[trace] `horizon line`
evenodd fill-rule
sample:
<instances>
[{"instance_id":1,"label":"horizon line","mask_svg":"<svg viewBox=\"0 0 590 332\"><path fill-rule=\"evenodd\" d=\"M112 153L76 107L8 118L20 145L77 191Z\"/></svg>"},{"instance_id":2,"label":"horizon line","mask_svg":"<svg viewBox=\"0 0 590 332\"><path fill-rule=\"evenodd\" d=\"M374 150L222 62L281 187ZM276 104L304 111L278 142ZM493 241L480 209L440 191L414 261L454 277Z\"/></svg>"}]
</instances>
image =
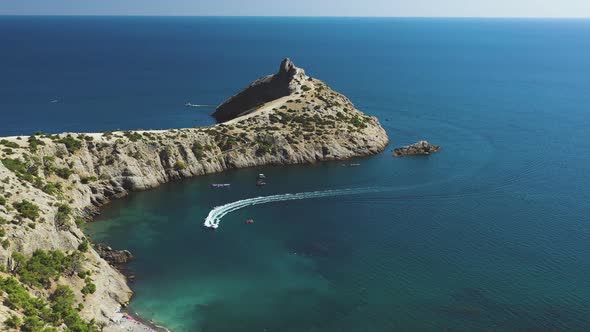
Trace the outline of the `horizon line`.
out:
<instances>
[{"instance_id":1,"label":"horizon line","mask_svg":"<svg viewBox=\"0 0 590 332\"><path fill-rule=\"evenodd\" d=\"M590 16L412 16L408 15L392 16L356 16L350 15L334 16L312 15L305 16L295 15L205 15L172 15L164 14L160 15L144 14L6 14L0 13L0 17L183 17L206 18L398 18L421 19L546 19L579 20L590 19Z\"/></svg>"}]
</instances>

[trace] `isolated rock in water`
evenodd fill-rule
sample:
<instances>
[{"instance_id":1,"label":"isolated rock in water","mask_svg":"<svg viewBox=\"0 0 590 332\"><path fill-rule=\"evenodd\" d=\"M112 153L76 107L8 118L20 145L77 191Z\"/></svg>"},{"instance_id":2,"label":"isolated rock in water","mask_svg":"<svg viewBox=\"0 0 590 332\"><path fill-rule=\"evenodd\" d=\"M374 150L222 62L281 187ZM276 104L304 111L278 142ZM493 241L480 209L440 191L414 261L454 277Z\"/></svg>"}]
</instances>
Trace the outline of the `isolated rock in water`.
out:
<instances>
[{"instance_id":1,"label":"isolated rock in water","mask_svg":"<svg viewBox=\"0 0 590 332\"><path fill-rule=\"evenodd\" d=\"M212 115L219 122L224 122L249 113L253 111L258 107L270 101L287 96L295 92L304 79L305 73L303 69L297 68L289 58L285 58L280 65L279 70L276 74L263 77L251 83L249 86L220 105Z\"/></svg>"},{"instance_id":2,"label":"isolated rock in water","mask_svg":"<svg viewBox=\"0 0 590 332\"><path fill-rule=\"evenodd\" d=\"M127 250L114 250L110 247L100 244L96 244L96 250L99 255L108 262L113 265L125 264L135 257Z\"/></svg>"},{"instance_id":3,"label":"isolated rock in water","mask_svg":"<svg viewBox=\"0 0 590 332\"><path fill-rule=\"evenodd\" d=\"M439 151L441 147L436 145L433 145L428 142L423 140L408 146L406 146L399 148L395 148L393 155L397 157L400 157L412 155L428 155L435 152Z\"/></svg>"}]
</instances>

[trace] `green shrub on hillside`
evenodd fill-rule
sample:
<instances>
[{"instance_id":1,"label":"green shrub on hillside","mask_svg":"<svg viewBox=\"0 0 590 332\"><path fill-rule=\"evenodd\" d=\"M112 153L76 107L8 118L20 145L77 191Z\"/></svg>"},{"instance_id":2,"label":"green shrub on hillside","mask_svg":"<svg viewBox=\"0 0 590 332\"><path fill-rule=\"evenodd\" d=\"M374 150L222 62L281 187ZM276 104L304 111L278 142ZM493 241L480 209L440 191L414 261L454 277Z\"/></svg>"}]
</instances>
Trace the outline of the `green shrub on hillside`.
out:
<instances>
[{"instance_id":1,"label":"green shrub on hillside","mask_svg":"<svg viewBox=\"0 0 590 332\"><path fill-rule=\"evenodd\" d=\"M62 273L71 273L79 267L81 256L78 251L70 255L66 255L62 252L58 250L52 251L48 251L36 250L28 260L21 254L17 252L12 255L15 265L14 271L19 277L20 281L31 286L38 287L49 287L52 280L57 280Z\"/></svg>"},{"instance_id":2,"label":"green shrub on hillside","mask_svg":"<svg viewBox=\"0 0 590 332\"><path fill-rule=\"evenodd\" d=\"M19 145L17 143L8 141L9 140L3 139L1 140L0 141L0 145L3 145L9 148L19 148Z\"/></svg>"},{"instance_id":3,"label":"green shrub on hillside","mask_svg":"<svg viewBox=\"0 0 590 332\"><path fill-rule=\"evenodd\" d=\"M75 220L76 225L81 226L85 224L85 220L83 218L79 217L75 217L74 222Z\"/></svg>"},{"instance_id":4,"label":"green shrub on hillside","mask_svg":"<svg viewBox=\"0 0 590 332\"><path fill-rule=\"evenodd\" d=\"M21 331L26 332L44 332L47 330L43 329L45 325L45 323L40 319L36 316L26 316L24 320L23 324L21 327Z\"/></svg>"},{"instance_id":5,"label":"green shrub on hillside","mask_svg":"<svg viewBox=\"0 0 590 332\"><path fill-rule=\"evenodd\" d=\"M88 177L84 177L80 179L80 181L82 184L86 184L97 181L99 179L95 176L90 176Z\"/></svg>"},{"instance_id":6,"label":"green shrub on hillside","mask_svg":"<svg viewBox=\"0 0 590 332\"><path fill-rule=\"evenodd\" d=\"M42 191L50 195L59 196L60 193L61 195L61 185L60 183L48 182L42 187Z\"/></svg>"},{"instance_id":7,"label":"green shrub on hillside","mask_svg":"<svg viewBox=\"0 0 590 332\"><path fill-rule=\"evenodd\" d=\"M39 217L39 211L40 211L39 207L35 204L31 202L26 200L22 200L21 202L15 203L13 205L15 209L19 212L22 217L27 218L34 220Z\"/></svg>"},{"instance_id":8,"label":"green shrub on hillside","mask_svg":"<svg viewBox=\"0 0 590 332\"><path fill-rule=\"evenodd\" d=\"M3 161L2 162L5 167L9 170L18 175L23 174L27 174L28 170L25 163L19 159L16 159L6 158L1 160Z\"/></svg>"},{"instance_id":9,"label":"green shrub on hillside","mask_svg":"<svg viewBox=\"0 0 590 332\"><path fill-rule=\"evenodd\" d=\"M28 312L36 314L43 310L45 306L42 302L37 299L32 297L20 283L14 278L0 278L0 289L5 293L5 297L4 304L11 309L15 310L18 309L24 309Z\"/></svg>"},{"instance_id":10,"label":"green shrub on hillside","mask_svg":"<svg viewBox=\"0 0 590 332\"><path fill-rule=\"evenodd\" d=\"M367 127L367 125L365 124L367 121L366 119L362 118L357 115L353 115L355 116L351 117L350 122L352 125L358 128L363 129Z\"/></svg>"},{"instance_id":11,"label":"green shrub on hillside","mask_svg":"<svg viewBox=\"0 0 590 332\"><path fill-rule=\"evenodd\" d=\"M140 133L129 131L127 131L122 134L130 140L134 142L135 142L142 139L143 137Z\"/></svg>"},{"instance_id":12,"label":"green shrub on hillside","mask_svg":"<svg viewBox=\"0 0 590 332\"><path fill-rule=\"evenodd\" d=\"M22 324L22 323L21 319L17 316L15 315L11 315L4 321L4 325L8 328L14 329L18 329Z\"/></svg>"},{"instance_id":13,"label":"green shrub on hillside","mask_svg":"<svg viewBox=\"0 0 590 332\"><path fill-rule=\"evenodd\" d=\"M177 171L180 170L185 169L186 167L186 165L184 161L182 160L177 160L175 163L174 167Z\"/></svg>"},{"instance_id":14,"label":"green shrub on hillside","mask_svg":"<svg viewBox=\"0 0 590 332\"><path fill-rule=\"evenodd\" d=\"M70 216L72 212L72 210L69 206L65 204L62 204L58 206L58 210L55 216L55 221L57 226L60 227L64 225L70 220Z\"/></svg>"},{"instance_id":15,"label":"green shrub on hillside","mask_svg":"<svg viewBox=\"0 0 590 332\"><path fill-rule=\"evenodd\" d=\"M200 161L203 158L204 154L204 148L202 144L198 142L194 142L194 143L191 148L192 151L196 159Z\"/></svg>"},{"instance_id":16,"label":"green shrub on hillside","mask_svg":"<svg viewBox=\"0 0 590 332\"><path fill-rule=\"evenodd\" d=\"M74 172L70 169L65 167L64 168L54 167L53 170L54 173L58 176L64 179L68 179L73 173Z\"/></svg>"},{"instance_id":17,"label":"green shrub on hillside","mask_svg":"<svg viewBox=\"0 0 590 332\"><path fill-rule=\"evenodd\" d=\"M73 153L80 149L82 146L82 141L75 138L70 135L68 135L56 141L59 143L61 143L65 145L68 152Z\"/></svg>"},{"instance_id":18,"label":"green shrub on hillside","mask_svg":"<svg viewBox=\"0 0 590 332\"><path fill-rule=\"evenodd\" d=\"M38 148L38 146L42 145L46 145L45 144L42 140L38 139L35 135L33 135L28 138L29 146L29 148L31 152L36 152Z\"/></svg>"},{"instance_id":19,"label":"green shrub on hillside","mask_svg":"<svg viewBox=\"0 0 590 332\"><path fill-rule=\"evenodd\" d=\"M85 285L82 289L81 291L83 295L86 295L95 293L96 289L96 285L94 284L90 278L91 277L86 277L85 280Z\"/></svg>"},{"instance_id":20,"label":"green shrub on hillside","mask_svg":"<svg viewBox=\"0 0 590 332\"><path fill-rule=\"evenodd\" d=\"M71 331L82 332L90 332L97 331L96 325L83 321L80 317L78 313L74 308L75 298L73 291L68 286L58 286L57 288L50 298L51 302L51 306L54 315L54 319L58 322L63 322Z\"/></svg>"},{"instance_id":21,"label":"green shrub on hillside","mask_svg":"<svg viewBox=\"0 0 590 332\"><path fill-rule=\"evenodd\" d=\"M4 304L13 310L20 312L25 315L24 323L15 314L3 322L5 326L11 328L17 328L20 326L22 332L53 332L59 331L54 327L65 324L67 328L65 331L77 332L93 332L98 331L96 325L82 320L74 306L75 302L75 297L73 291L67 286L58 286L49 298L49 302L42 299L31 296L23 286L14 278L0 278L0 289L5 295Z\"/></svg>"},{"instance_id":22,"label":"green shrub on hillside","mask_svg":"<svg viewBox=\"0 0 590 332\"><path fill-rule=\"evenodd\" d=\"M2 159L2 162L5 167L14 173L20 179L28 182L32 184L37 188L41 188L44 184L43 180L38 176L38 172L40 167L40 162L38 158L30 156L25 156L24 161L18 158L14 159L8 158Z\"/></svg>"},{"instance_id":23,"label":"green shrub on hillside","mask_svg":"<svg viewBox=\"0 0 590 332\"><path fill-rule=\"evenodd\" d=\"M78 249L81 252L87 252L89 248L89 242L86 238L79 244Z\"/></svg>"}]
</instances>

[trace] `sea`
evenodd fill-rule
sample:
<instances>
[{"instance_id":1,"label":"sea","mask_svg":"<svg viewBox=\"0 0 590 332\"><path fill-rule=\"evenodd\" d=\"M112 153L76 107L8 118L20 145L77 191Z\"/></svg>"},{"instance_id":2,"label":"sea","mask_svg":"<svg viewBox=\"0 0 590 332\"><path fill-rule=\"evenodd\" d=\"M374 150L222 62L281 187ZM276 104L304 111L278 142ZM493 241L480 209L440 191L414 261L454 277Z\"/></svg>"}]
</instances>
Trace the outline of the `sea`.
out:
<instances>
[{"instance_id":1,"label":"sea","mask_svg":"<svg viewBox=\"0 0 590 332\"><path fill-rule=\"evenodd\" d=\"M135 293L128 310L175 331L364 332L407 331L590 331L590 20L526 19L203 17L1 17L0 27L0 136L45 133L177 128L213 125L211 114L216 106L257 78L277 71L281 60L289 56L295 64L350 98L360 111L378 117L392 141L384 152L372 157L310 165L241 169L170 183L153 190L133 193L104 207L100 216L84 228L92 240L131 251L137 258L125 267L136 277L131 287ZM392 158L391 149L425 139L442 147L441 152L423 157ZM221 225L215 232L202 226L205 219L215 206ZM266 187L254 186L259 172L266 174ZM231 183L231 188L211 189L210 183ZM284 200L286 194L298 194L299 200Z\"/></svg>"}]
</instances>

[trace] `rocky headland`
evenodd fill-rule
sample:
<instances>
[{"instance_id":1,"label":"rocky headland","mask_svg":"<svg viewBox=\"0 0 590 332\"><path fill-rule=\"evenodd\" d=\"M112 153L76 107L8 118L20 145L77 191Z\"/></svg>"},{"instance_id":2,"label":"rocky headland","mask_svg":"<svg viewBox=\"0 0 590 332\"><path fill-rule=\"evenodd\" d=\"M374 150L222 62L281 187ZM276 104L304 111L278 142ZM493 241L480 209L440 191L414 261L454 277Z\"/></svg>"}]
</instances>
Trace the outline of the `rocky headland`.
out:
<instances>
[{"instance_id":1,"label":"rocky headland","mask_svg":"<svg viewBox=\"0 0 590 332\"><path fill-rule=\"evenodd\" d=\"M406 146L394 149L393 154L394 156L399 157L417 155L428 155L432 153L438 152L441 148L441 146L433 145L427 141L423 140L416 143Z\"/></svg>"},{"instance_id":2,"label":"rocky headland","mask_svg":"<svg viewBox=\"0 0 590 332\"><path fill-rule=\"evenodd\" d=\"M287 59L282 62L278 73L258 80L220 106L213 115L220 123L211 127L145 131L124 131L97 133L34 134L29 136L7 137L0 139L0 320L1 329L16 331L34 326L60 330L91 331L104 327L104 331L121 331L113 322L120 319L119 309L128 303L132 294L124 276L113 266L132 258L130 253L92 245L80 229L80 225L92 219L99 211L100 206L134 191L149 189L170 181L236 168L270 165L302 164L372 155L383 151L388 143L388 136L376 118L363 114L344 96L332 90L323 82L308 76Z\"/></svg>"}]
</instances>

